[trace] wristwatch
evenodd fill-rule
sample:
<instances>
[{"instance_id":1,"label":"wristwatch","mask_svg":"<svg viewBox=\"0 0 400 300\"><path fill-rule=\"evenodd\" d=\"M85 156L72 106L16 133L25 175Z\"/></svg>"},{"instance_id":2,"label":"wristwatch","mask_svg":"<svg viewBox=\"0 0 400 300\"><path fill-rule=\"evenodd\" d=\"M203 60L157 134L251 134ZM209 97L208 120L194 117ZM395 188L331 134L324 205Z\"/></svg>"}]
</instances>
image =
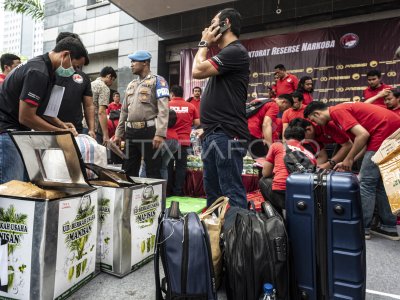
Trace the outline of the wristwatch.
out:
<instances>
[{"instance_id":1,"label":"wristwatch","mask_svg":"<svg viewBox=\"0 0 400 300\"><path fill-rule=\"evenodd\" d=\"M207 47L207 49L209 45L207 41L202 40L202 41L199 42L198 47Z\"/></svg>"},{"instance_id":2,"label":"wristwatch","mask_svg":"<svg viewBox=\"0 0 400 300\"><path fill-rule=\"evenodd\" d=\"M337 164L334 160L330 159L328 159L328 161L332 168L335 167L336 163Z\"/></svg>"}]
</instances>

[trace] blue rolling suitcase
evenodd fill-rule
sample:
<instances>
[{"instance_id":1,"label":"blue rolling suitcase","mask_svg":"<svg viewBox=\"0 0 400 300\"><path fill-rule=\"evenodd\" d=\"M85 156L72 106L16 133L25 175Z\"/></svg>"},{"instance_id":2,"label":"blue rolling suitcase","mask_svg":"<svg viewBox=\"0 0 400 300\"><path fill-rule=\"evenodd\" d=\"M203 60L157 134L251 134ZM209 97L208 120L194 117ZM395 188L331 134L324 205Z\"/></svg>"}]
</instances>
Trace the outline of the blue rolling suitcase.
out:
<instances>
[{"instance_id":1,"label":"blue rolling suitcase","mask_svg":"<svg viewBox=\"0 0 400 300\"><path fill-rule=\"evenodd\" d=\"M321 173L299 173L290 175L287 180L286 201L286 208L287 228L291 247L292 291L292 299L327 300L335 299L360 300L365 299L366 281L366 269L365 240L358 180L355 175L349 173L333 172L323 172Z\"/></svg>"}]
</instances>

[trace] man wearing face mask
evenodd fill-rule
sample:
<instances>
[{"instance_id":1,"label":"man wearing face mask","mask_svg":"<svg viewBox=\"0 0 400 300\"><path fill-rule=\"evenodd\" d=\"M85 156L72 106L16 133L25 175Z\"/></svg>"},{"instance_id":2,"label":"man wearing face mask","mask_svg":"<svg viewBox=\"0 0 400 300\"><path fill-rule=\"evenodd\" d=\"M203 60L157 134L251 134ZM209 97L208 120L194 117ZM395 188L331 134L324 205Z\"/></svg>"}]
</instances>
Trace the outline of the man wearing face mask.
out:
<instances>
[{"instance_id":1,"label":"man wearing face mask","mask_svg":"<svg viewBox=\"0 0 400 300\"><path fill-rule=\"evenodd\" d=\"M54 49L48 53L36 57L28 61L26 64L20 65L11 73L6 78L0 92L0 151L2 154L0 157L0 184L12 180L26 180L24 166L20 156L8 133L11 131L22 131L32 129L38 131L70 131L75 135L77 134L73 125L69 123L64 123L56 117L44 116L54 85L56 72L59 76L65 77L74 75L74 67L79 68L84 65L87 52L85 48L81 42L75 38L69 37L58 42Z\"/></svg>"},{"instance_id":2,"label":"man wearing face mask","mask_svg":"<svg viewBox=\"0 0 400 300\"><path fill-rule=\"evenodd\" d=\"M74 74L69 77L63 77L56 75L56 85L61 86L65 88L60 108L57 117L65 122L71 122L79 133L83 133L83 128L82 121L83 121L82 106L84 113L85 119L88 129L88 133L91 137L96 138L95 131L95 120L94 116L95 108L93 102L90 78L80 69L76 69ZM80 37L76 34L68 32L61 32L56 39L56 43L67 37L73 37L80 40ZM89 59L86 55L85 60L85 66L89 64Z\"/></svg>"}]
</instances>

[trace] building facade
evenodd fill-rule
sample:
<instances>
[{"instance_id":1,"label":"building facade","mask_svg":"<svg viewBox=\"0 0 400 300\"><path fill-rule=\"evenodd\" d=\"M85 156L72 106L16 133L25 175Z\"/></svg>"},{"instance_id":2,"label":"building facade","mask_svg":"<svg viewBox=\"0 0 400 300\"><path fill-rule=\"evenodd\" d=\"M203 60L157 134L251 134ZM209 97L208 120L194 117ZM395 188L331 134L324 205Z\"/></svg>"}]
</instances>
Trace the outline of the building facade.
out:
<instances>
[{"instance_id":1,"label":"building facade","mask_svg":"<svg viewBox=\"0 0 400 300\"><path fill-rule=\"evenodd\" d=\"M60 32L71 32L79 34L89 53L91 63L82 70L89 75L92 79L97 77L101 69L105 66L111 66L118 71L118 78L112 87L123 94L127 85L133 78L130 68L130 62L127 55L137 50L142 49L150 51L153 57L151 64L152 73L157 71L158 53L158 45L160 38L153 32L141 24L114 5L108 1L100 0L46 0L45 5L44 40L44 52L51 51L55 44L55 39Z\"/></svg>"}]
</instances>

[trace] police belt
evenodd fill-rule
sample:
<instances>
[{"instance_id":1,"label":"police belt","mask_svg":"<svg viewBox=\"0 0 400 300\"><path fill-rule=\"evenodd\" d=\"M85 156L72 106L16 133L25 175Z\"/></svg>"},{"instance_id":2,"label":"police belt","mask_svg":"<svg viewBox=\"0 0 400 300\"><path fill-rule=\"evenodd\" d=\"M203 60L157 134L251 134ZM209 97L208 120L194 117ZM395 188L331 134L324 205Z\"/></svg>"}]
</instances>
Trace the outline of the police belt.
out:
<instances>
[{"instance_id":1,"label":"police belt","mask_svg":"<svg viewBox=\"0 0 400 300\"><path fill-rule=\"evenodd\" d=\"M153 119L154 120L142 121L138 122L134 122L126 121L125 123L127 128L138 129L146 128L147 127L151 127L155 126L155 120Z\"/></svg>"}]
</instances>

